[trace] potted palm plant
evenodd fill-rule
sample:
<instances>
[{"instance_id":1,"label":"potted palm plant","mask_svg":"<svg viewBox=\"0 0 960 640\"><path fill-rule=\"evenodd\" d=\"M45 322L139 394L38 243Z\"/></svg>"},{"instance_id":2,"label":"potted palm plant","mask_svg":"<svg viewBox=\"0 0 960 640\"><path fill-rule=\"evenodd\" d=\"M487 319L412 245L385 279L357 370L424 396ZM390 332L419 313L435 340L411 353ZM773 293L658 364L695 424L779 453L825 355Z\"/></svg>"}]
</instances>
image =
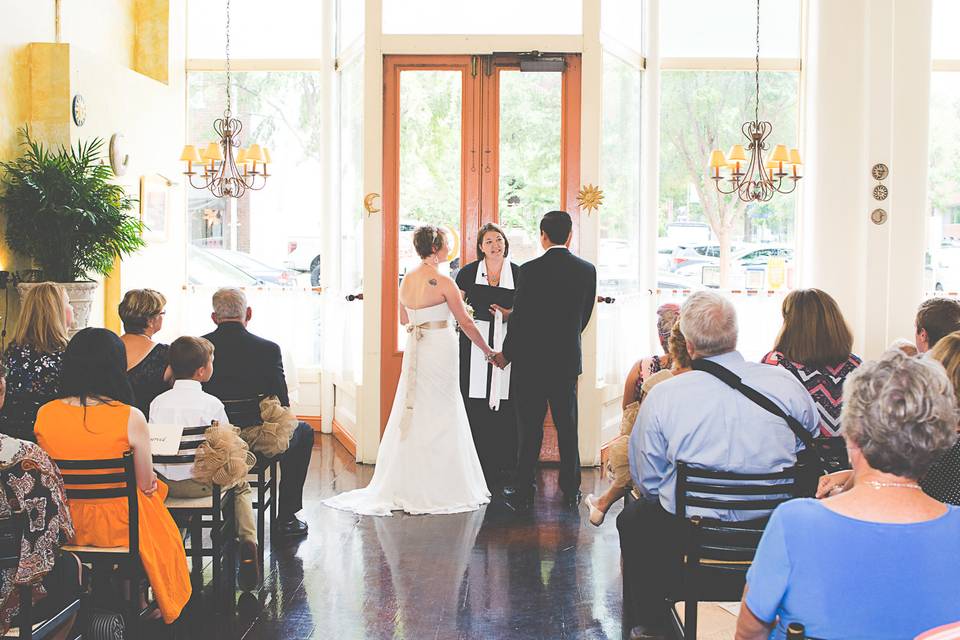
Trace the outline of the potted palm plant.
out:
<instances>
[{"instance_id":1,"label":"potted palm plant","mask_svg":"<svg viewBox=\"0 0 960 640\"><path fill-rule=\"evenodd\" d=\"M111 181L114 175L110 165L100 160L104 142L99 138L79 143L76 148L61 147L53 152L31 137L28 128L20 129L24 154L10 162L0 163L2 191L0 205L6 215L5 241L12 251L30 258L39 272L36 280L57 282L66 288L75 312L73 332L87 325L97 284L90 276L109 274L117 257L127 255L144 246L141 222L130 214L137 201L126 194L123 187ZM32 284L23 282L17 286L21 291Z\"/></svg>"}]
</instances>

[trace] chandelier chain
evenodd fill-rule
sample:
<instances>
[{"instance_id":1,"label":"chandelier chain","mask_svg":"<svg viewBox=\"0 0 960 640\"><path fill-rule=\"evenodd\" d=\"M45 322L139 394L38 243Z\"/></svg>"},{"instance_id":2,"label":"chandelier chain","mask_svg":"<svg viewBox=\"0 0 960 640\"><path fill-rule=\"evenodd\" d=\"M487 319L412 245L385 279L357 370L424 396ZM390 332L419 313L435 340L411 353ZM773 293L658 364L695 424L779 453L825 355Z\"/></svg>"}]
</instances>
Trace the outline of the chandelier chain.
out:
<instances>
[{"instance_id":1,"label":"chandelier chain","mask_svg":"<svg viewBox=\"0 0 960 640\"><path fill-rule=\"evenodd\" d=\"M225 57L226 83L226 92L227 100L224 115L228 120L231 116L231 106L232 102L231 87L230 45L230 33L231 29L230 12L231 3L230 0L226 0L226 18Z\"/></svg>"},{"instance_id":2,"label":"chandelier chain","mask_svg":"<svg viewBox=\"0 0 960 640\"><path fill-rule=\"evenodd\" d=\"M760 95L759 82L760 60L760 0L757 0L756 23L756 41L755 64L755 86L756 90L755 101L755 121L759 121L759 105Z\"/></svg>"}]
</instances>

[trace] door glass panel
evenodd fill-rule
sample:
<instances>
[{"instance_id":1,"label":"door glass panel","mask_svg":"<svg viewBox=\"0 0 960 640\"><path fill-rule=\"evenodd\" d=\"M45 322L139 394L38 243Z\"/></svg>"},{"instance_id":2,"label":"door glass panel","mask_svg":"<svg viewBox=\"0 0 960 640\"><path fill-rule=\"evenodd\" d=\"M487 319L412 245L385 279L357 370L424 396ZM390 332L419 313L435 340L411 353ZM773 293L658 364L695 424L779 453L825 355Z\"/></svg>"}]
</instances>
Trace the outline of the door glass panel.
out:
<instances>
[{"instance_id":1,"label":"door glass panel","mask_svg":"<svg viewBox=\"0 0 960 640\"><path fill-rule=\"evenodd\" d=\"M641 70L606 52L603 56L603 93L600 180L605 196L601 211L598 262L598 290L601 296L615 298L614 304L600 304L597 311L599 324L598 371L599 381L620 386L632 363L644 356L647 343L647 295L641 296L640 203Z\"/></svg>"},{"instance_id":2,"label":"door glass panel","mask_svg":"<svg viewBox=\"0 0 960 640\"><path fill-rule=\"evenodd\" d=\"M510 244L510 259L519 265L543 252L539 243L539 220L548 211L560 208L561 196L560 171L561 167L562 77L561 72L525 73L510 68L499 71L499 151L498 218L508 237Z\"/></svg>"},{"instance_id":3,"label":"door glass panel","mask_svg":"<svg viewBox=\"0 0 960 640\"><path fill-rule=\"evenodd\" d=\"M420 262L413 246L413 232L419 225L430 224L442 227L447 235L452 263L440 264L441 272L459 267L461 206L462 100L462 75L460 71L431 70L406 70L400 74L400 114L399 149L400 175L399 188L398 271L400 278ZM398 332L398 347L403 343Z\"/></svg>"}]
</instances>

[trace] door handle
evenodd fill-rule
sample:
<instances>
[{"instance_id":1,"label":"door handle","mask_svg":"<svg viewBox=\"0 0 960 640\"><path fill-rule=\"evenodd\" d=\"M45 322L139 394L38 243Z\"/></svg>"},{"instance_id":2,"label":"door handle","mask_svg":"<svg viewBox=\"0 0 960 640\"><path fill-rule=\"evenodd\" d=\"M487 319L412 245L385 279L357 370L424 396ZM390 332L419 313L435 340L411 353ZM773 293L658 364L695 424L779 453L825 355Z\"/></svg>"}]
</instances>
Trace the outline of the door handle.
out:
<instances>
[{"instance_id":1,"label":"door handle","mask_svg":"<svg viewBox=\"0 0 960 640\"><path fill-rule=\"evenodd\" d=\"M351 302L357 300L361 300L361 302L364 298L363 293L359 293L355 294L350 294L345 297L346 301Z\"/></svg>"},{"instance_id":2,"label":"door handle","mask_svg":"<svg viewBox=\"0 0 960 640\"><path fill-rule=\"evenodd\" d=\"M611 304L615 303L616 299L612 297L608 296L598 296L597 298L597 302L600 303L604 303Z\"/></svg>"}]
</instances>

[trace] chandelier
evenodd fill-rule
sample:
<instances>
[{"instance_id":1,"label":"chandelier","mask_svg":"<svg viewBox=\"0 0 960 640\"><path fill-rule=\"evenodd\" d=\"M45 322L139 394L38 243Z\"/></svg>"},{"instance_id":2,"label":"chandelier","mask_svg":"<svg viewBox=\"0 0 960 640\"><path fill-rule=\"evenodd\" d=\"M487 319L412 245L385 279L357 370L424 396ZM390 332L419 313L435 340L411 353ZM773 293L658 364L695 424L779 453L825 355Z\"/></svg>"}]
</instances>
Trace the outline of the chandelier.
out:
<instances>
[{"instance_id":1,"label":"chandelier","mask_svg":"<svg viewBox=\"0 0 960 640\"><path fill-rule=\"evenodd\" d=\"M711 176L719 192L726 195L736 193L739 199L745 202L758 201L765 202L771 200L775 193L787 194L794 191L800 178L799 169L802 163L799 151L795 148L787 149L786 145L776 144L769 161L764 162L764 153L770 148L767 140L772 131L771 122L759 120L760 0L757 0L755 76L755 117L753 121L745 122L740 129L747 140L747 144L734 144L726 157L721 149L713 149L709 161ZM728 175L721 175L724 170L729 171Z\"/></svg>"},{"instance_id":2,"label":"chandelier","mask_svg":"<svg viewBox=\"0 0 960 640\"><path fill-rule=\"evenodd\" d=\"M226 0L226 106L223 116L214 121L213 128L220 138L219 142L211 142L201 146L202 151L193 145L185 145L180 160L187 163L185 173L191 186L197 189L207 189L217 198L226 197L241 198L247 190L258 190L263 188L269 175L268 166L271 162L269 150L253 143L246 149L240 146L241 121L232 116L231 107L230 26L230 0ZM199 165L199 171L194 170L194 164Z\"/></svg>"}]
</instances>

